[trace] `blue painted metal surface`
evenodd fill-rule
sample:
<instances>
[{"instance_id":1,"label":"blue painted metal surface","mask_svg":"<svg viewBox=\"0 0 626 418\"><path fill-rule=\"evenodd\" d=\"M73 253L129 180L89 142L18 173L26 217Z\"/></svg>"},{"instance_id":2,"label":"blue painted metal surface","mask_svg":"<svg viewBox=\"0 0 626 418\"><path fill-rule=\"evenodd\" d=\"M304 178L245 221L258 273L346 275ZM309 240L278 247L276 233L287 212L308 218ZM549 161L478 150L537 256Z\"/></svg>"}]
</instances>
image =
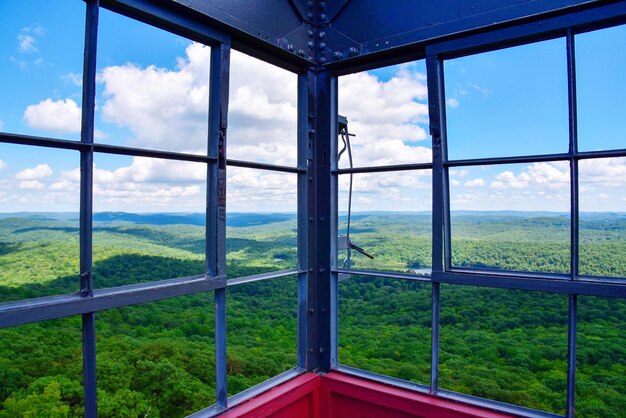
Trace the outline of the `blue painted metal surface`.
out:
<instances>
[{"instance_id":1,"label":"blue painted metal surface","mask_svg":"<svg viewBox=\"0 0 626 418\"><path fill-rule=\"evenodd\" d=\"M211 52L209 84L209 114L208 155L215 159L208 164L207 168L206 239L206 275L210 278L226 278L226 166L227 132L230 62L230 44L220 44L211 48ZM226 288L215 289L215 363L216 385L216 402L219 407L227 407L227 364L226 329Z\"/></svg>"}]
</instances>

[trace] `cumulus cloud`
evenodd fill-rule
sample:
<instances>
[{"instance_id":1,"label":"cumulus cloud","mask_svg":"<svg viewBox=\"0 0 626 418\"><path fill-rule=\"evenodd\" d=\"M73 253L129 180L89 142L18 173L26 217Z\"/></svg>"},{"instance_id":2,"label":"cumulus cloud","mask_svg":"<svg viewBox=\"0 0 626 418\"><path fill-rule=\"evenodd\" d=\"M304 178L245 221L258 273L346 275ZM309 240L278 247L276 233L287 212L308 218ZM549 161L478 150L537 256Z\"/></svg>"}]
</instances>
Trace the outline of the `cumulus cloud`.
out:
<instances>
[{"instance_id":1,"label":"cumulus cloud","mask_svg":"<svg viewBox=\"0 0 626 418\"><path fill-rule=\"evenodd\" d=\"M598 187L619 187L626 186L626 158L605 158L601 159L588 159L579 161L579 166L580 184L589 190Z\"/></svg>"},{"instance_id":2,"label":"cumulus cloud","mask_svg":"<svg viewBox=\"0 0 626 418\"><path fill-rule=\"evenodd\" d=\"M134 157L129 165L119 167L111 170L94 167L94 206L97 211L123 210L140 212L161 211L202 211L204 206L206 168L204 164ZM74 193L79 190L80 176L80 168L63 171L59 177L49 186L49 190L56 193Z\"/></svg>"},{"instance_id":3,"label":"cumulus cloud","mask_svg":"<svg viewBox=\"0 0 626 418\"><path fill-rule=\"evenodd\" d=\"M15 179L20 180L28 181L33 180L37 180L53 176L53 171L48 164L40 164L33 168L28 168L21 171L15 174Z\"/></svg>"},{"instance_id":4,"label":"cumulus cloud","mask_svg":"<svg viewBox=\"0 0 626 418\"><path fill-rule=\"evenodd\" d=\"M59 133L76 133L80 132L81 124L81 109L75 101L69 98L55 101L49 98L36 104L28 106L25 111L23 117L28 126L32 128Z\"/></svg>"},{"instance_id":5,"label":"cumulus cloud","mask_svg":"<svg viewBox=\"0 0 626 418\"><path fill-rule=\"evenodd\" d=\"M428 162L432 159L430 149L426 147L428 136L424 128L428 120L427 91L425 75L421 73L412 65L400 66L392 78L384 82L372 74L364 72L341 77L339 81L339 112L348 117L350 131L358 135L352 140L354 151L355 165L398 164L412 162ZM419 147L414 144L420 141L425 141L423 146Z\"/></svg>"},{"instance_id":6,"label":"cumulus cloud","mask_svg":"<svg viewBox=\"0 0 626 418\"><path fill-rule=\"evenodd\" d=\"M481 178L476 178L478 179L473 179L466 181L464 185L467 187L484 187L485 185L485 181Z\"/></svg>"},{"instance_id":7,"label":"cumulus cloud","mask_svg":"<svg viewBox=\"0 0 626 418\"><path fill-rule=\"evenodd\" d=\"M18 186L20 190L41 190L45 188L44 184L41 182L37 180L28 180L26 181L21 181Z\"/></svg>"},{"instance_id":8,"label":"cumulus cloud","mask_svg":"<svg viewBox=\"0 0 626 418\"><path fill-rule=\"evenodd\" d=\"M135 135L131 145L161 149L193 152L206 149L208 122L208 85L210 48L194 42L186 48L186 57L178 59L177 67L172 70L151 65L145 68L131 63L107 67L100 71L97 77L98 82L103 84L104 102L100 109L105 120L129 129Z\"/></svg>"},{"instance_id":9,"label":"cumulus cloud","mask_svg":"<svg viewBox=\"0 0 626 418\"><path fill-rule=\"evenodd\" d=\"M496 175L494 180L490 184L491 189L523 189L531 187L553 189L561 189L568 188L570 181L569 164L566 162L553 162L545 163L534 163L527 166L524 171L517 175L509 170L500 173Z\"/></svg>"}]
</instances>

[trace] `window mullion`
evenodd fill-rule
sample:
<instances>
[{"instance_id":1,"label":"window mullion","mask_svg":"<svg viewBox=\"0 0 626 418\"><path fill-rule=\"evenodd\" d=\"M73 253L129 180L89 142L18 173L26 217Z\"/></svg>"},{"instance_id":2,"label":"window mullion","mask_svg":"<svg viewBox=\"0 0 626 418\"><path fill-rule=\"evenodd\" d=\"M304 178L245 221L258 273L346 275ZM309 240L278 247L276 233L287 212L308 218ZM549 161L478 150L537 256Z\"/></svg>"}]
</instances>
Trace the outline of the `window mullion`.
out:
<instances>
[{"instance_id":1,"label":"window mullion","mask_svg":"<svg viewBox=\"0 0 626 418\"><path fill-rule=\"evenodd\" d=\"M578 161L576 157L578 148L576 81L575 44L573 30L569 28L566 36L567 46L568 95L569 119L569 142L570 164L570 201L571 221L570 232L571 236L570 255L570 276L575 281L579 275L579 194ZM576 365L576 340L577 318L577 294L569 294L568 323L567 383L566 416L570 418L575 416Z\"/></svg>"},{"instance_id":2,"label":"window mullion","mask_svg":"<svg viewBox=\"0 0 626 418\"><path fill-rule=\"evenodd\" d=\"M230 56L230 44L220 44L211 48L209 108L209 133L208 148L209 156L214 158L208 165L208 171L206 215L206 269L207 279L226 281L226 145L229 86ZM216 398L218 407L227 408L226 335L226 287L215 289L215 346Z\"/></svg>"},{"instance_id":3,"label":"window mullion","mask_svg":"<svg viewBox=\"0 0 626 418\"><path fill-rule=\"evenodd\" d=\"M93 148L96 81L96 63L99 10L99 0L86 1L85 37L83 71L81 142L91 146L80 150L81 183L80 188L80 296L85 297L93 297L92 263L93 217ZM83 379L84 401L84 411L85 417L97 417L96 343L95 330L95 312L82 314Z\"/></svg>"}]
</instances>

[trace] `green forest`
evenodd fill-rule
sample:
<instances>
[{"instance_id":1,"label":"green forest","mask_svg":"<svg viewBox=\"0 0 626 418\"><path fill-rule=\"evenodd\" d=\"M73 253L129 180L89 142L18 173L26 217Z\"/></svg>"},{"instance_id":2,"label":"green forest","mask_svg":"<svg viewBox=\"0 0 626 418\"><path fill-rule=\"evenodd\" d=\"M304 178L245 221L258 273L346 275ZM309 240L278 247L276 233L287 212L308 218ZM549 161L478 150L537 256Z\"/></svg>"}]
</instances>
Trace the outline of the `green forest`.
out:
<instances>
[{"instance_id":1,"label":"green forest","mask_svg":"<svg viewBox=\"0 0 626 418\"><path fill-rule=\"evenodd\" d=\"M563 295L450 285L441 285L440 384L441 388L561 414L565 413L568 297ZM215 401L213 292L197 294L100 312L96 315L99 416L105 417L181 417L210 405ZM339 363L427 385L430 374L431 285L423 282L353 275L339 284ZM72 317L0 330L0 417L82 417L82 376L81 317ZM201 274L204 268L204 227L200 216L97 214L94 218L94 288L101 288ZM229 287L227 293L228 391L232 395L296 365L297 285L295 276ZM452 265L519 271L568 273L570 218L560 214L482 213L453 213L451 231ZM70 214L0 214L0 302L78 291L79 248L77 216ZM616 417L626 410L626 300L582 296L578 298L577 415L583 417ZM360 213L353 216L350 239L374 256L373 261L354 253L351 267L406 272L430 267L431 219L427 214ZM227 223L227 268L229 278L296 267L296 224L294 215L229 214ZM587 275L626 277L626 214L582 214L580 272Z\"/></svg>"}]
</instances>

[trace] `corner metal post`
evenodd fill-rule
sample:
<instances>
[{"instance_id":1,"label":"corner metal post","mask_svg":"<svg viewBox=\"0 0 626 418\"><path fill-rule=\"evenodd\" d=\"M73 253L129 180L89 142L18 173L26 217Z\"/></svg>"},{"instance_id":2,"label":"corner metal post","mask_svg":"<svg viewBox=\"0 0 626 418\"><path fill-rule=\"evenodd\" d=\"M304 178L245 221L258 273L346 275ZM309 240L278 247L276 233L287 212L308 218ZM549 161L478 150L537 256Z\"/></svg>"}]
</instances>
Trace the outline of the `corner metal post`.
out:
<instances>
[{"instance_id":1,"label":"corner metal post","mask_svg":"<svg viewBox=\"0 0 626 418\"><path fill-rule=\"evenodd\" d=\"M570 165L570 210L571 214L570 267L571 280L576 280L579 274L579 204L578 161L576 157L578 152L577 111L576 84L575 39L573 31L568 29L566 38L567 42L568 97L569 111L569 143ZM571 418L575 416L576 365L577 306L577 295L572 293L569 297L568 322L567 384L566 417Z\"/></svg>"},{"instance_id":2,"label":"corner metal post","mask_svg":"<svg viewBox=\"0 0 626 418\"><path fill-rule=\"evenodd\" d=\"M307 300L308 266L308 251L309 217L313 215L308 212L308 196L312 188L312 184L309 180L308 168L312 159L312 140L308 135L309 111L307 97L307 76L300 74L298 78L297 108L298 106L297 130L298 168L305 171L298 173L297 187L298 205L297 209L298 229L298 269L297 286L298 290L297 345L297 367L306 369L307 359L307 346L308 304Z\"/></svg>"},{"instance_id":3,"label":"corner metal post","mask_svg":"<svg viewBox=\"0 0 626 418\"><path fill-rule=\"evenodd\" d=\"M93 185L93 146L80 151L81 182L80 190L80 296L88 298L93 296L92 263L92 243ZM97 41L99 6L98 0L88 0L86 4L85 37L84 50L81 137L81 142L93 145L94 131L95 96ZM84 416L90 418L97 417L96 347L95 328L95 312L90 312L82 315L83 382L84 398Z\"/></svg>"},{"instance_id":4,"label":"corner metal post","mask_svg":"<svg viewBox=\"0 0 626 418\"><path fill-rule=\"evenodd\" d=\"M215 290L215 344L216 400L218 407L227 408L226 336L226 207L226 146L229 87L230 45L226 44L220 44L211 47L209 106L209 133L208 150L209 156L216 158L208 166L207 201L206 214L207 218L206 229L206 272L209 279L224 281L224 286Z\"/></svg>"},{"instance_id":5,"label":"corner metal post","mask_svg":"<svg viewBox=\"0 0 626 418\"><path fill-rule=\"evenodd\" d=\"M313 114L309 113L309 136L313 143L313 162L307 169L307 175L311 177L312 183L307 196L309 217L308 244L309 276L307 290L309 326L307 332L307 369L328 372L331 368L331 284L331 256L330 252L331 232L331 142L336 134L336 117L337 112L336 77L324 70L307 72L307 100L309 111L314 110Z\"/></svg>"},{"instance_id":6,"label":"corner metal post","mask_svg":"<svg viewBox=\"0 0 626 418\"><path fill-rule=\"evenodd\" d=\"M441 124L442 106L441 88L443 84L442 63L438 57L431 55L426 57L430 130L432 138L432 154L433 162L432 185L432 274L433 278L432 289L432 312L431 373L430 392L434 395L438 389L439 339L440 297L440 284L437 280L437 273L442 273L444 269L444 229L445 193L444 189L445 177L443 162L444 145L442 141L442 128Z\"/></svg>"}]
</instances>

